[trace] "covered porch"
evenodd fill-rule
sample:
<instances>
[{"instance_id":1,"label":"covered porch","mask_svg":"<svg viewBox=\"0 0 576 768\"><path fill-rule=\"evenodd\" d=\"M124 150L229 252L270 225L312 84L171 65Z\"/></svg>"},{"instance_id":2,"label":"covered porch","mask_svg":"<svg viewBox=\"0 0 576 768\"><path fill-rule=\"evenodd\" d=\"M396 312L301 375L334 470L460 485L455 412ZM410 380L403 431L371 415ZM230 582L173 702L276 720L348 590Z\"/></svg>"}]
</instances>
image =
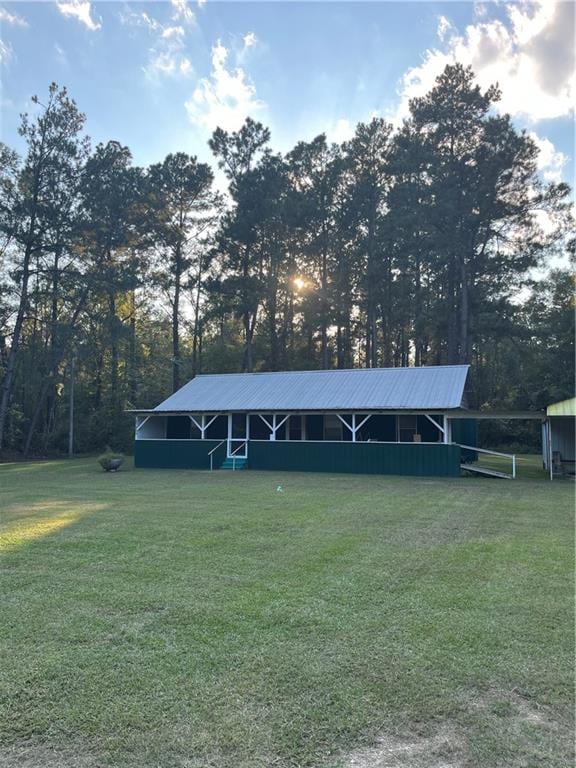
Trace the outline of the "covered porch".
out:
<instances>
[{"instance_id":1,"label":"covered porch","mask_svg":"<svg viewBox=\"0 0 576 768\"><path fill-rule=\"evenodd\" d=\"M469 424L460 419L453 421L447 413L361 411L315 412L269 412L177 413L139 412L136 418L135 445L136 467L162 466L213 469L221 467L288 470L346 472L360 473L458 475L460 471L460 447L453 442L465 435L467 444L474 441Z\"/></svg>"}]
</instances>

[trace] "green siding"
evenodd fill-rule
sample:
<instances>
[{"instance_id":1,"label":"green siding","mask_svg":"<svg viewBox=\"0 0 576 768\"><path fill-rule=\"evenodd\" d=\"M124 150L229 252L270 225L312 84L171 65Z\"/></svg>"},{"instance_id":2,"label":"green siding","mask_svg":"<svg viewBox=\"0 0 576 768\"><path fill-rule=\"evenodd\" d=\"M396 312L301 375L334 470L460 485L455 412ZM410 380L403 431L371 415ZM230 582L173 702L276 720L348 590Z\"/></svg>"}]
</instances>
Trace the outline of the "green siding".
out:
<instances>
[{"instance_id":1,"label":"green siding","mask_svg":"<svg viewBox=\"0 0 576 768\"><path fill-rule=\"evenodd\" d=\"M366 443L307 441L266 441L249 441L248 464L251 469L368 474L388 474L422 476L460 476L460 449L457 445L401 443ZM139 468L168 468L209 469L209 451L216 447L219 441L213 440L139 440L135 441L135 466ZM226 456L225 443L214 453L214 469L218 469Z\"/></svg>"},{"instance_id":2,"label":"green siding","mask_svg":"<svg viewBox=\"0 0 576 768\"><path fill-rule=\"evenodd\" d=\"M220 441L216 440L188 440L136 440L134 446L134 459L136 468L169 468L210 469L209 451L216 447ZM223 444L214 454L214 469L218 469L226 454L226 444Z\"/></svg>"},{"instance_id":3,"label":"green siding","mask_svg":"<svg viewBox=\"0 0 576 768\"><path fill-rule=\"evenodd\" d=\"M478 445L478 423L476 419L452 419L452 442L475 447ZM471 462L478 460L478 452L466 449L462 449L462 461Z\"/></svg>"},{"instance_id":4,"label":"green siding","mask_svg":"<svg viewBox=\"0 0 576 768\"><path fill-rule=\"evenodd\" d=\"M423 476L460 476L460 449L457 445L400 443L396 444L377 443L319 442L250 441L248 455L249 467L253 469L310 471L319 472L370 474L389 474Z\"/></svg>"}]
</instances>

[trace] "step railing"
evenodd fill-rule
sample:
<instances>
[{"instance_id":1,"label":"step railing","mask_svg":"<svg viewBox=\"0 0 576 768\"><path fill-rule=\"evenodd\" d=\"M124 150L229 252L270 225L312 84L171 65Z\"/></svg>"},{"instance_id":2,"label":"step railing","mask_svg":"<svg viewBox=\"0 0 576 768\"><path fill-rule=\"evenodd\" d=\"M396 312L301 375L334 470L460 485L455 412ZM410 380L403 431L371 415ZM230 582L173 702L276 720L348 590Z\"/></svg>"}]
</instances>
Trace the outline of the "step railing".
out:
<instances>
[{"instance_id":1,"label":"step railing","mask_svg":"<svg viewBox=\"0 0 576 768\"><path fill-rule=\"evenodd\" d=\"M208 454L208 455L210 459L210 471L213 471L213 455L223 444L227 443L227 439L224 439L213 448Z\"/></svg>"},{"instance_id":2,"label":"step railing","mask_svg":"<svg viewBox=\"0 0 576 768\"><path fill-rule=\"evenodd\" d=\"M462 444L457 444L460 448L473 451L473 452L497 456L506 458L511 459L512 465L512 475L507 475L513 479L517 478L516 477L516 455L512 454L504 453L486 449L479 448L475 446L464 445ZM486 469L493 469L490 467L486 467ZM481 469L480 465L478 469ZM493 471L499 471L498 469ZM505 472L500 474L506 474Z\"/></svg>"},{"instance_id":3,"label":"step railing","mask_svg":"<svg viewBox=\"0 0 576 768\"><path fill-rule=\"evenodd\" d=\"M229 454L228 458L232 458L232 468L235 472L236 462L237 458L247 459L248 440L242 440L241 444ZM235 454L243 448L245 449L245 455L236 458Z\"/></svg>"}]
</instances>

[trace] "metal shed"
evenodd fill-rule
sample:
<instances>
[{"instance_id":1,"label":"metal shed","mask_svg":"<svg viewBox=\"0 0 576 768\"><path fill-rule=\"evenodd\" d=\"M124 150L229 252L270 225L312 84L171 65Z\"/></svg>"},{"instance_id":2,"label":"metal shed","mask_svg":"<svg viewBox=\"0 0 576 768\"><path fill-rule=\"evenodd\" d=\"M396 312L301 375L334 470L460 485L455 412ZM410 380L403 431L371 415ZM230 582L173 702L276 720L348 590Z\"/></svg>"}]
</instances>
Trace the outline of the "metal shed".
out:
<instances>
[{"instance_id":1,"label":"metal shed","mask_svg":"<svg viewBox=\"0 0 576 768\"><path fill-rule=\"evenodd\" d=\"M576 397L548 405L546 412L546 419L543 425L542 439L544 467L549 471L550 478L561 475L574 475L575 469L576 449L575 445L576 441Z\"/></svg>"},{"instance_id":2,"label":"metal shed","mask_svg":"<svg viewBox=\"0 0 576 768\"><path fill-rule=\"evenodd\" d=\"M137 467L210 468L241 468L389 474L459 476L462 457L462 437L474 434L465 406L465 387L469 366L459 365L410 368L388 368L209 375L198 376L153 409L136 411L135 462Z\"/></svg>"}]
</instances>

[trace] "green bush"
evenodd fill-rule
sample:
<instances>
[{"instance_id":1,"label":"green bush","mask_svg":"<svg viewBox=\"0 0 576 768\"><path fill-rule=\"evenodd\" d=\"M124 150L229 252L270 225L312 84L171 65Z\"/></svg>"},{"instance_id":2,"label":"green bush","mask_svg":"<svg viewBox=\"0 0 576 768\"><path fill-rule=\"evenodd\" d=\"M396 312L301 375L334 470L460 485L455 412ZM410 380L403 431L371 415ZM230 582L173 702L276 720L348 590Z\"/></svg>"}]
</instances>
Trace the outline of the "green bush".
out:
<instances>
[{"instance_id":1,"label":"green bush","mask_svg":"<svg viewBox=\"0 0 576 768\"><path fill-rule=\"evenodd\" d=\"M120 467L124 459L124 454L113 452L107 445L105 451L101 456L98 457L98 461L101 467L106 471L116 471Z\"/></svg>"}]
</instances>

